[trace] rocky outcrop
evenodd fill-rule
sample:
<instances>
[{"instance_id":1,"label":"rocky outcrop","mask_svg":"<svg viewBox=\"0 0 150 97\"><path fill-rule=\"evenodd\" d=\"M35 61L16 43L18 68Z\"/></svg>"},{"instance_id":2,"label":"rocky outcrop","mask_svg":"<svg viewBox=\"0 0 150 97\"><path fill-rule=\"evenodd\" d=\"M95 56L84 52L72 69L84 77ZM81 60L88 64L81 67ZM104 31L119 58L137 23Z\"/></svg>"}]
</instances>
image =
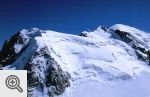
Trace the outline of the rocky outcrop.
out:
<instances>
[{"instance_id":1,"label":"rocky outcrop","mask_svg":"<svg viewBox=\"0 0 150 97\"><path fill-rule=\"evenodd\" d=\"M113 31L110 33L113 33L119 36L119 40L120 39L131 46L131 47L135 49L136 55L137 53L138 58L145 61L150 65L150 50L145 48L144 46L143 48L143 46L139 41L134 38L135 37L131 35L130 32L126 32L118 30Z\"/></svg>"},{"instance_id":2,"label":"rocky outcrop","mask_svg":"<svg viewBox=\"0 0 150 97\"><path fill-rule=\"evenodd\" d=\"M46 87L49 90L46 90L47 95L49 95L49 97L54 97L55 95L59 95L63 93L65 90L65 88L70 86L69 77L67 73L63 71L58 63L50 56L50 52L49 52L47 47L45 47L35 53L29 60L25 68L28 72L28 97L32 97L33 93L33 91L37 90L42 92L43 94Z\"/></svg>"},{"instance_id":3,"label":"rocky outcrop","mask_svg":"<svg viewBox=\"0 0 150 97\"><path fill-rule=\"evenodd\" d=\"M0 52L0 63L3 67L4 66L11 64L15 61L16 61L17 58L21 55L24 50L25 50L25 47L24 46L27 40L21 36L20 32L16 32L18 33L16 34L13 36L12 36L10 40L6 40L1 51ZM21 51L17 52L15 50L15 45L18 45L16 44L22 45L22 47L23 49L24 47L24 49L19 50Z\"/></svg>"}]
</instances>

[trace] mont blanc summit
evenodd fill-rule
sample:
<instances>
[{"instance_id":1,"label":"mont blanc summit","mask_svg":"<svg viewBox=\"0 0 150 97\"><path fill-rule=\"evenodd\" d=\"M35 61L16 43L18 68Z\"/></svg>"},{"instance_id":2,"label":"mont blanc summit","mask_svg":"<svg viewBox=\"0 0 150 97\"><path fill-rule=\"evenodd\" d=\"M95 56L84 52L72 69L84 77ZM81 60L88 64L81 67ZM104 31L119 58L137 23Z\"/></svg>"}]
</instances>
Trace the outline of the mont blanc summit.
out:
<instances>
[{"instance_id":1,"label":"mont blanc summit","mask_svg":"<svg viewBox=\"0 0 150 97\"><path fill-rule=\"evenodd\" d=\"M0 62L2 70L28 70L28 97L150 97L150 38L150 34L132 27L126 25L120 24L116 24L113 26L108 28L103 26L98 27L96 30L89 32L85 31L78 35L74 35L57 32L49 30L41 30L37 28L33 28L29 30L25 29L19 31L13 36L8 40L6 40L0 52Z\"/></svg>"}]
</instances>

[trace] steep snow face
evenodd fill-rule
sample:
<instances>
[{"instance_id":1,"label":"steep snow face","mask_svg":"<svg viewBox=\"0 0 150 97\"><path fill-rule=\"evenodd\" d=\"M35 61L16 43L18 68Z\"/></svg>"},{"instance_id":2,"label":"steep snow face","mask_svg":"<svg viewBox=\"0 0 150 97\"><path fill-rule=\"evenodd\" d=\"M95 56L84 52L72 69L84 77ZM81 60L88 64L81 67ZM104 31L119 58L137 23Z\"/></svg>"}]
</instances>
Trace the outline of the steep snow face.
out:
<instances>
[{"instance_id":1,"label":"steep snow face","mask_svg":"<svg viewBox=\"0 0 150 97\"><path fill-rule=\"evenodd\" d=\"M150 65L150 34L148 33L146 33L142 31L135 28L124 25L118 24L115 25L109 29L111 31L109 31L112 35L110 36L116 39L122 40L123 41L130 45L132 48L136 50L137 51L135 51L139 59L141 59L145 61Z\"/></svg>"},{"instance_id":2,"label":"steep snow face","mask_svg":"<svg viewBox=\"0 0 150 97\"><path fill-rule=\"evenodd\" d=\"M137 42L142 45L146 48L150 49L150 33L147 33L143 31L136 29L136 28L125 25L119 24L117 24L113 26L109 29L115 30L119 30L120 31L129 33L132 37L133 38L137 41L135 42Z\"/></svg>"},{"instance_id":3,"label":"steep snow face","mask_svg":"<svg viewBox=\"0 0 150 97\"><path fill-rule=\"evenodd\" d=\"M51 97L55 96L62 97L101 97L99 96L108 97L150 97L149 81L150 83L150 69L148 65L146 60L141 60L137 54L141 53L140 55L145 57L148 61L149 55L149 34L131 27L119 24L109 28L104 27L100 27L96 30L92 32L82 32L80 36L66 34L48 30L40 30L36 28L29 30L23 30L20 32L28 41L25 46L26 47L24 51L13 63L3 67L3 69L27 69L29 74L32 80L27 81L31 83L30 84L28 90L28 97ZM17 52L21 51L21 46L13 46ZM138 49L144 48L144 51ZM50 75L49 74L50 70L51 71ZM41 53L44 51L45 53ZM146 52L145 56L144 52ZM46 81L48 84L47 86Z\"/></svg>"}]
</instances>

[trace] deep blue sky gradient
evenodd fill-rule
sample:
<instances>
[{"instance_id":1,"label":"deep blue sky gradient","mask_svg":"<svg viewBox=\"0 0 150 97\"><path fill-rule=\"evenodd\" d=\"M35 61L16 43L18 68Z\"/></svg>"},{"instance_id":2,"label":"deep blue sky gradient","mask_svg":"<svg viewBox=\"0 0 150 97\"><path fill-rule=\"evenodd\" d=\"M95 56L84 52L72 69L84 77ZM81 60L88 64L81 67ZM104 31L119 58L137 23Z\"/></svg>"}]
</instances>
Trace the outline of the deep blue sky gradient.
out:
<instances>
[{"instance_id":1,"label":"deep blue sky gradient","mask_svg":"<svg viewBox=\"0 0 150 97\"><path fill-rule=\"evenodd\" d=\"M62 32L66 33L77 34L85 30L93 30L97 28L98 26L102 25L107 26L111 26L114 24L119 23L128 25L133 26L145 31L150 32L150 0L0 0L0 48L6 38L7 39L19 30L23 28L25 28L29 29L33 27L36 27L42 29L48 29Z\"/></svg>"}]
</instances>

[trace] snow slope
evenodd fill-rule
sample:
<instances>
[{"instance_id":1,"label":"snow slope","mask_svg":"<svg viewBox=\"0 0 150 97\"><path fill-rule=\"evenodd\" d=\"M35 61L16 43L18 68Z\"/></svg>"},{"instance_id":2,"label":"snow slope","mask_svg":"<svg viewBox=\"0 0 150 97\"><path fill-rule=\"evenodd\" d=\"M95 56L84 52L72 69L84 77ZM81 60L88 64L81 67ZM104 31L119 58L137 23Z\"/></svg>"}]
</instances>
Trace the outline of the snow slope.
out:
<instances>
[{"instance_id":1,"label":"snow slope","mask_svg":"<svg viewBox=\"0 0 150 97\"><path fill-rule=\"evenodd\" d=\"M69 73L70 77L69 78L70 86L65 89L64 93L56 96L61 97L150 97L150 68L145 61L139 59L135 50L132 46L125 42L115 37L112 37L113 31L117 30L126 32L133 36L136 42L147 50L150 50L150 34L144 32L135 28L120 24L117 24L113 26L104 30L100 27L92 32L82 32L87 36L81 36L66 34L48 30L40 30L35 28L30 30L22 30L20 33L26 37L29 45L26 50L22 53L16 61L11 64L9 64L2 69L24 69L30 57L36 52L41 50L42 48L47 47L51 57L58 63L63 71ZM34 89L32 97L49 97L47 93L47 89L43 92L37 90L39 89ZM23 46L19 45L15 45L16 52L19 52ZM36 62L38 60L45 60L44 58L38 57L31 61ZM44 76L44 72L35 71L37 72ZM41 65L44 67L45 65ZM39 69L34 69L37 70Z\"/></svg>"}]
</instances>

